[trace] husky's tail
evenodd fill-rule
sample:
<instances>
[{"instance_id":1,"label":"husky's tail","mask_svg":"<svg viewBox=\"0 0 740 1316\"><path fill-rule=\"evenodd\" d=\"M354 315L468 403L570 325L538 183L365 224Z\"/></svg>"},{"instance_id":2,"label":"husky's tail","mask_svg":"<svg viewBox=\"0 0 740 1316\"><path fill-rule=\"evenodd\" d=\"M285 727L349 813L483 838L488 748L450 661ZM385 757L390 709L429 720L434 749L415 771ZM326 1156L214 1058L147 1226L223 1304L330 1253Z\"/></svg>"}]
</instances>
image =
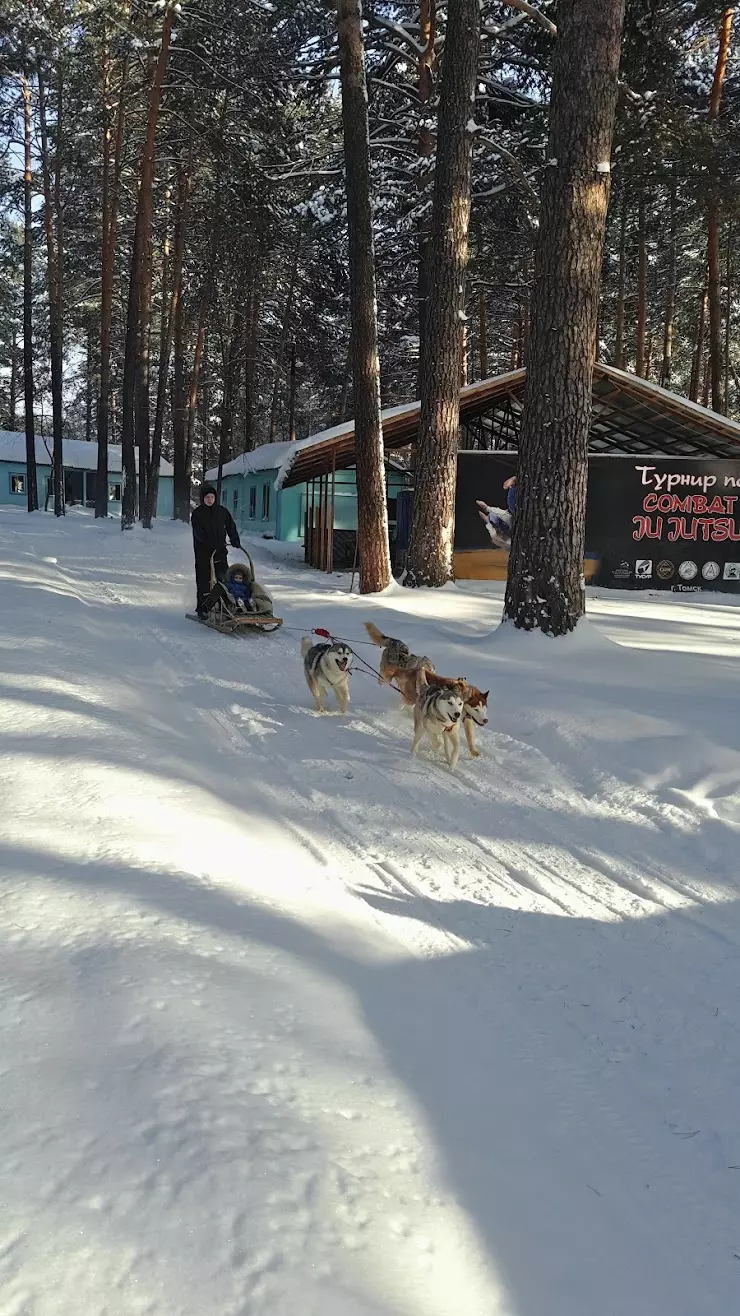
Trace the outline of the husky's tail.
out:
<instances>
[{"instance_id":1,"label":"husky's tail","mask_svg":"<svg viewBox=\"0 0 740 1316\"><path fill-rule=\"evenodd\" d=\"M314 642L311 636L303 636L301 643L301 655L304 660L309 651L313 646Z\"/></svg>"},{"instance_id":2,"label":"husky's tail","mask_svg":"<svg viewBox=\"0 0 740 1316\"><path fill-rule=\"evenodd\" d=\"M382 648L386 646L389 638L385 636L373 622L364 622L365 628L370 638L375 645Z\"/></svg>"}]
</instances>

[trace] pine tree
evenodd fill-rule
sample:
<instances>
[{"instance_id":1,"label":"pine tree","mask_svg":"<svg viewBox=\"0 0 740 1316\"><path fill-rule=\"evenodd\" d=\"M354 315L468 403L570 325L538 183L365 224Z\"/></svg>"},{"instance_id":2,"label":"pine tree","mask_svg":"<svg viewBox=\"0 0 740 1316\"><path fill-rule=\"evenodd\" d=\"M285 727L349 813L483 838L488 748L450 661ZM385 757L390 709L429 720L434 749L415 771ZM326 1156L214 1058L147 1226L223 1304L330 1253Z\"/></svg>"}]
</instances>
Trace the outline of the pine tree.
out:
<instances>
[{"instance_id":1,"label":"pine tree","mask_svg":"<svg viewBox=\"0 0 740 1316\"><path fill-rule=\"evenodd\" d=\"M477 0L450 0L446 44L442 74L432 224L432 261L434 273L429 299L412 529L407 561L405 584L440 586L451 578L454 525L454 504L462 349L461 324L464 319L464 288L468 254L468 228L470 209L472 131L471 112L474 96L479 37L479 8Z\"/></svg>"},{"instance_id":2,"label":"pine tree","mask_svg":"<svg viewBox=\"0 0 740 1316\"><path fill-rule=\"evenodd\" d=\"M504 615L520 628L560 637L573 629L584 610L583 568L588 447L592 401L592 380L599 291L608 200L624 0L560 0L550 108L550 128L535 268L528 370L519 449L516 510Z\"/></svg>"},{"instance_id":3,"label":"pine tree","mask_svg":"<svg viewBox=\"0 0 740 1316\"><path fill-rule=\"evenodd\" d=\"M370 185L369 131L361 0L337 0L348 220L353 382L358 522L358 557L361 593L376 592L386 587L391 581L380 399L380 374L377 334L375 272Z\"/></svg>"}]
</instances>

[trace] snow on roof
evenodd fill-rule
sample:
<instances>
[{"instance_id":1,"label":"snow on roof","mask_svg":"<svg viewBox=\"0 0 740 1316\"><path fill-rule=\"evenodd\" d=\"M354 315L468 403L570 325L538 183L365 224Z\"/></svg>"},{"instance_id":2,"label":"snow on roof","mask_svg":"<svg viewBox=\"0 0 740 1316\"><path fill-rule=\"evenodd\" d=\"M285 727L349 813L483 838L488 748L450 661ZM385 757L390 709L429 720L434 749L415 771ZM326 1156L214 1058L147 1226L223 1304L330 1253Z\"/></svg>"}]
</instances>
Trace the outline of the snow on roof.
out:
<instances>
[{"instance_id":1,"label":"snow on roof","mask_svg":"<svg viewBox=\"0 0 740 1316\"><path fill-rule=\"evenodd\" d=\"M63 444L63 464L65 468L92 471L97 470L97 443L80 440L64 439ZM0 431L0 462L26 464L26 446L25 433ZM53 447L52 437L37 435L35 441L37 465L50 466ZM120 473L122 468L121 445L108 444L108 473ZM173 475L174 467L162 457L160 464L160 475ZM138 470L138 451L136 454Z\"/></svg>"},{"instance_id":2,"label":"snow on roof","mask_svg":"<svg viewBox=\"0 0 740 1316\"><path fill-rule=\"evenodd\" d=\"M299 445L293 442L278 442L264 444L252 450L242 454L233 460L223 465L222 476L235 475L243 475L275 470L279 470L289 451ZM216 479L218 474L217 467L207 471L205 477L208 482Z\"/></svg>"},{"instance_id":3,"label":"snow on roof","mask_svg":"<svg viewBox=\"0 0 740 1316\"><path fill-rule=\"evenodd\" d=\"M241 455L223 466L222 476L251 474L273 470L277 472L274 488L281 489L298 454L305 449L315 447L354 432L354 421L350 420L300 440L265 444ZM385 420L414 410L418 403L406 403L382 410L381 419ZM217 467L206 472L206 480L212 481L217 478Z\"/></svg>"}]
</instances>

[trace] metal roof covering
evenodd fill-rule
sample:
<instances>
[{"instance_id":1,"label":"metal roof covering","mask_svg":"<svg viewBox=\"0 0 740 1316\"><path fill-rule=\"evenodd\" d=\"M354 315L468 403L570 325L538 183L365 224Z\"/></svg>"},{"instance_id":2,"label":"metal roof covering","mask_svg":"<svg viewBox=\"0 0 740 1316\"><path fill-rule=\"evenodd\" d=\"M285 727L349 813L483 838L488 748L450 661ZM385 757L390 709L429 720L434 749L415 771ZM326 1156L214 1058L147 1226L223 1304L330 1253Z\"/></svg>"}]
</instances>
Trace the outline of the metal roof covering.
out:
<instances>
[{"instance_id":1,"label":"metal roof covering","mask_svg":"<svg viewBox=\"0 0 740 1316\"><path fill-rule=\"evenodd\" d=\"M595 453L661 456L740 457L740 424L639 377L599 362L594 367L592 427L589 450ZM516 447L526 375L524 368L462 387L460 395L460 420L474 446L499 449ZM355 464L353 421L290 445L275 485L285 488L324 475L335 466L338 470ZM414 441L419 426L420 403L416 401L383 411L383 438L386 451L401 448Z\"/></svg>"}]
</instances>

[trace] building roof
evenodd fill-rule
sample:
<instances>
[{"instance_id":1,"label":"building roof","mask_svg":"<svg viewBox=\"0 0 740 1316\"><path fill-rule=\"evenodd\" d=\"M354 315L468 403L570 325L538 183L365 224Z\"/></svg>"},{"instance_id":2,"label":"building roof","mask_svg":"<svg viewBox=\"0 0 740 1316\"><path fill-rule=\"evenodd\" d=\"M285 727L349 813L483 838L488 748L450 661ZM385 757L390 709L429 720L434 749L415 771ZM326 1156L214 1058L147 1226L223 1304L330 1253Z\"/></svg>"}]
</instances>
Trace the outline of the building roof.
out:
<instances>
[{"instance_id":1,"label":"building roof","mask_svg":"<svg viewBox=\"0 0 740 1316\"><path fill-rule=\"evenodd\" d=\"M592 429L589 447L591 452L630 455L673 456L740 457L740 424L669 391L656 384L599 362L594 368ZM477 446L512 449L517 446L526 374L525 368L462 387L460 395L460 425L479 430L474 437ZM354 422L350 421L295 443L268 446L287 450L278 467L277 487L296 485L354 463ZM421 404L417 401L385 410L382 414L384 444L387 451L406 446L417 437Z\"/></svg>"},{"instance_id":2,"label":"building roof","mask_svg":"<svg viewBox=\"0 0 740 1316\"><path fill-rule=\"evenodd\" d=\"M350 436L352 453L354 453L354 421L349 421L300 440L264 444L241 455L222 466L222 476L255 474L274 470L276 474L275 487L279 489L286 485L301 483L303 479L295 480L288 478L296 461L304 454L310 455L311 450L333 442L345 436ZM382 412L384 428L396 415L406 412L411 404L404 404ZM219 471L215 466L206 472L206 481L215 481ZM348 462L337 463L337 467L344 468L353 464L354 459Z\"/></svg>"},{"instance_id":3,"label":"building roof","mask_svg":"<svg viewBox=\"0 0 740 1316\"><path fill-rule=\"evenodd\" d=\"M97 471L97 442L65 439L63 443L63 464L66 469ZM0 431L0 462L25 465L26 457L26 442L24 433L4 431ZM37 435L35 440L36 460L39 466L50 466L53 443L52 437ZM108 444L108 470L111 475L122 472L121 445ZM171 463L162 458L160 462L160 476L173 475L174 469ZM138 450L136 456L138 470Z\"/></svg>"},{"instance_id":4,"label":"building roof","mask_svg":"<svg viewBox=\"0 0 740 1316\"><path fill-rule=\"evenodd\" d=\"M740 457L740 423L672 392L655 383L598 362L594 372L592 433L590 445L591 451L624 453L632 455Z\"/></svg>"},{"instance_id":5,"label":"building roof","mask_svg":"<svg viewBox=\"0 0 740 1316\"><path fill-rule=\"evenodd\" d=\"M251 474L280 469L289 451L297 447L297 442L277 442L264 444L240 455L222 467L222 476ZM216 480L219 470L215 467L206 472L205 477L207 481ZM311 439L301 441L310 444Z\"/></svg>"},{"instance_id":6,"label":"building roof","mask_svg":"<svg viewBox=\"0 0 740 1316\"><path fill-rule=\"evenodd\" d=\"M288 446L292 449L278 474L275 487L288 487L325 474L332 468L332 461L338 470L355 464L354 433L354 421L349 421ZM406 446L415 439L419 425L420 402L416 401L385 409L381 414L384 446L387 452ZM461 415L464 408L472 415L478 414L498 397L504 397L523 372L517 371L499 377L465 386L461 391Z\"/></svg>"}]
</instances>

